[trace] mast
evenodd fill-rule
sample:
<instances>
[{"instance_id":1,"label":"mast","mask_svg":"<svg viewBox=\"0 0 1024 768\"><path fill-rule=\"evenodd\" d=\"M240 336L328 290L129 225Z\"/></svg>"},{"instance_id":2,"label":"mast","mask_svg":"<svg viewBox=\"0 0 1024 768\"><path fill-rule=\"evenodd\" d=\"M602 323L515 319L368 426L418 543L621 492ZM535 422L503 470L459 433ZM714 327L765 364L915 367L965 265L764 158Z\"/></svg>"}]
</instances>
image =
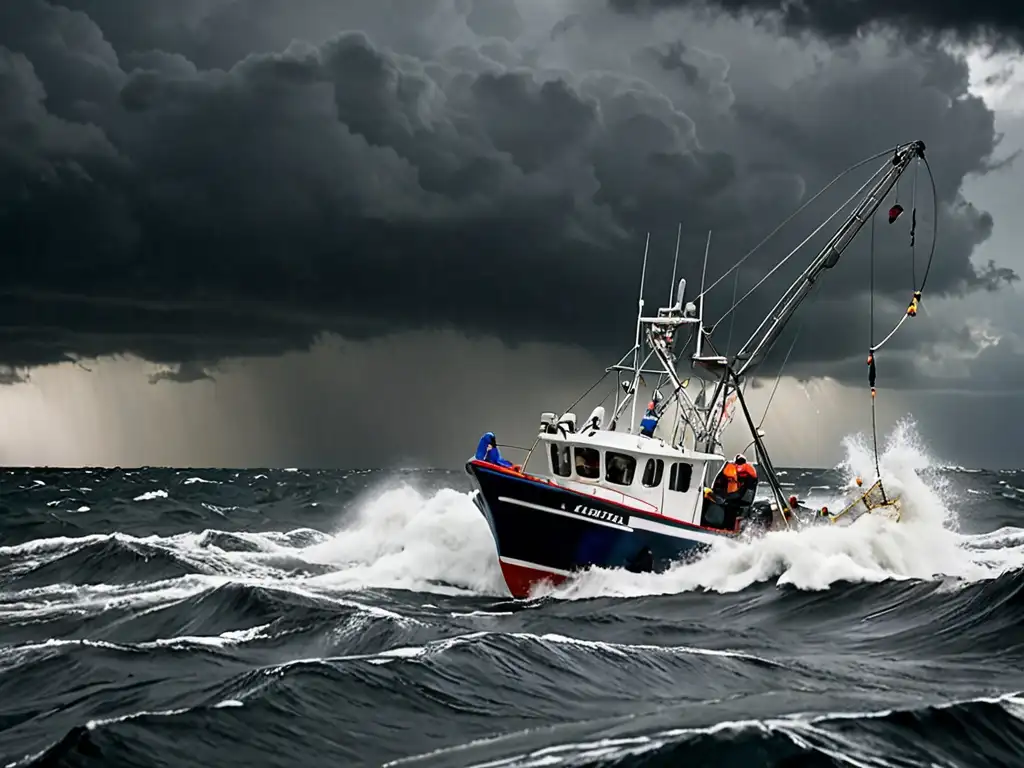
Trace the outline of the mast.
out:
<instances>
[{"instance_id":1,"label":"mast","mask_svg":"<svg viewBox=\"0 0 1024 768\"><path fill-rule=\"evenodd\" d=\"M760 354L776 340L804 300L823 271L835 267L844 251L880 206L889 192L915 159L924 157L925 146L922 140L896 147L889 168L805 270L790 286L754 332L737 353L733 363L737 376L742 376L749 370L761 362Z\"/></svg>"},{"instance_id":2,"label":"mast","mask_svg":"<svg viewBox=\"0 0 1024 768\"><path fill-rule=\"evenodd\" d=\"M650 233L648 232L645 246L638 304L638 311L636 327L634 353L634 376L632 388L632 406L631 419L628 431L632 434L636 428L636 408L638 389L642 363L640 358L641 346L641 336L644 302L643 296L646 274L646 270L649 248Z\"/></svg>"},{"instance_id":3,"label":"mast","mask_svg":"<svg viewBox=\"0 0 1024 768\"><path fill-rule=\"evenodd\" d=\"M681 222L679 222L677 230L677 235L671 281L669 287L669 296L668 298L669 306L671 306L674 298L673 293L675 289L677 269L678 265L679 250L681 237Z\"/></svg>"},{"instance_id":4,"label":"mast","mask_svg":"<svg viewBox=\"0 0 1024 768\"><path fill-rule=\"evenodd\" d=\"M698 298L699 302L698 316L699 322L696 338L696 342L695 357L699 358L702 352L704 331L704 301L707 267L709 255L712 231L709 228L707 238L702 271L700 293Z\"/></svg>"}]
</instances>

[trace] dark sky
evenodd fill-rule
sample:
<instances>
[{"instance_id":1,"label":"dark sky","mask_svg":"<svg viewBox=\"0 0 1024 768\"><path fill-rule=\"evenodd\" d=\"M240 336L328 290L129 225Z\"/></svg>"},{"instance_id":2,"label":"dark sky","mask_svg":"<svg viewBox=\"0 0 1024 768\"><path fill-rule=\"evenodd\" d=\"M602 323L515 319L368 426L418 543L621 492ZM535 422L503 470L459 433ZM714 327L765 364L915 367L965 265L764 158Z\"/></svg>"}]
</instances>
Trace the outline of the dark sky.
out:
<instances>
[{"instance_id":1,"label":"dark sky","mask_svg":"<svg viewBox=\"0 0 1024 768\"><path fill-rule=\"evenodd\" d=\"M703 9L726 12L738 17L750 18L773 29L794 33L809 32L834 41L846 41L864 30L897 32L907 41L918 41L926 37L970 43L983 43L1017 50L1024 41L1024 9L1019 4L1002 0L980 0L973 2L952 0L609 0L611 6L622 13L654 13L668 9Z\"/></svg>"},{"instance_id":2,"label":"dark sky","mask_svg":"<svg viewBox=\"0 0 1024 768\"><path fill-rule=\"evenodd\" d=\"M42 366L126 355L163 366L138 376L160 388L203 386L249 360L305 351L330 332L365 350L403 338L493 340L498 368L524 349L578 349L597 369L628 348L645 233L653 238L649 302L665 297L677 222L682 222L681 273L697 283L705 233L714 230L710 276L715 278L838 171L897 142L924 139L937 183L937 212L922 168L918 196L917 274L924 265L937 215L939 236L925 299L929 310L890 343L887 386L936 394L961 387L1003 392L1023 367L1009 328L979 332L979 317L1018 281L1018 254L983 248L1000 222L963 194L970 181L1016 174L990 106L968 91L968 65L946 42L984 40L1015 51L1024 37L1020 13L1006 3L882 2L804 3L743 2L451 0L188 0L116 3L105 0L8 0L0 5L0 244L4 253L0 381L16 385ZM787 372L862 385L867 337L867 237L862 237L811 305ZM906 220L889 227L881 218L877 230L878 327L898 321L914 283ZM292 448L252 454L227 449L210 460L236 464L264 454L284 463L357 461L329 439L307 441L284 420L263 442ZM861 175L802 216L739 272L740 292L753 285L866 177ZM805 250L750 297L736 317L736 344L812 254ZM281 412L303 411L308 385L278 386L261 407ZM558 392L590 375L556 355L546 370ZM419 368L454 362L450 377L471 380L475 368L442 345ZM360 369L374 392L393 402L393 385L379 367ZM408 381L401 391L415 415L438 405ZM710 296L713 318L730 304L731 278ZM450 454L423 439L414 456L428 462ZM340 426L364 406L355 400L330 410ZM913 182L907 174L899 198L907 208ZM485 407L468 432L484 431ZM17 446L5 446L3 460L16 462ZM519 419L534 422L532 399ZM386 456L387 440L367 455ZM189 457L186 435L176 456ZM501 396L501 378L487 392Z\"/></svg>"}]
</instances>

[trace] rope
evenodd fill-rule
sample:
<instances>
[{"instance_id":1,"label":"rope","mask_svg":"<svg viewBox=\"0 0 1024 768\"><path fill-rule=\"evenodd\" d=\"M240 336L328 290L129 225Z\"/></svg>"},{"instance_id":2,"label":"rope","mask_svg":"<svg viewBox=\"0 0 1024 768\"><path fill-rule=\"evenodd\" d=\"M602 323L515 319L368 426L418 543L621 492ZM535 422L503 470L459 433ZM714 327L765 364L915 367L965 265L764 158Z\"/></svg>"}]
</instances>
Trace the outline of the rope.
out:
<instances>
[{"instance_id":1,"label":"rope","mask_svg":"<svg viewBox=\"0 0 1024 768\"><path fill-rule=\"evenodd\" d=\"M915 243L916 221L916 197L919 172L920 165L919 161L915 161L915 170L912 188L912 221L910 237L912 276L912 284L917 291L916 264L916 252Z\"/></svg>"},{"instance_id":2,"label":"rope","mask_svg":"<svg viewBox=\"0 0 1024 768\"><path fill-rule=\"evenodd\" d=\"M731 346L735 325L736 314L733 312L730 322L729 332L726 345L725 353L725 357L728 357L731 350ZM732 298L734 309L737 304L736 299L738 291L739 273L737 270L734 282L734 288Z\"/></svg>"},{"instance_id":3,"label":"rope","mask_svg":"<svg viewBox=\"0 0 1024 768\"><path fill-rule=\"evenodd\" d=\"M781 365L761 419L758 425L760 429L765 420L772 401L777 391L785 367L795 347L807 318L807 312L805 312L803 318L797 326L794 337L786 354ZM808 307L812 306L813 302L819 297L818 289L821 284L820 281L813 284L812 291L808 297ZM780 335L770 344L764 355L766 360L781 337ZM743 382L745 387L747 382Z\"/></svg>"},{"instance_id":4,"label":"rope","mask_svg":"<svg viewBox=\"0 0 1024 768\"><path fill-rule=\"evenodd\" d=\"M759 430L761 428L766 418L768 411L779 386L784 368L795 346L796 341L799 337L799 333L802 326L802 322L787 352L781 365L761 419L758 425Z\"/></svg>"},{"instance_id":5,"label":"rope","mask_svg":"<svg viewBox=\"0 0 1024 768\"><path fill-rule=\"evenodd\" d=\"M875 260L875 224L876 218L874 214L871 218L870 239L869 284L870 309L869 314L869 346L870 350L868 359L869 371L869 382L871 390L871 404L873 451L876 475L884 501L888 502L884 487L881 481L880 467L878 451L876 405L876 395L875 380L876 376L874 334L874 282Z\"/></svg>"},{"instance_id":6,"label":"rope","mask_svg":"<svg viewBox=\"0 0 1024 768\"><path fill-rule=\"evenodd\" d=\"M931 268L935 251L936 244L938 217L939 214L937 204L937 189L930 165L926 157L922 156L920 159L924 162L925 167L928 173L932 189L933 205L933 227L931 247L924 275L921 284L917 290L919 293L923 293Z\"/></svg>"},{"instance_id":7,"label":"rope","mask_svg":"<svg viewBox=\"0 0 1024 768\"><path fill-rule=\"evenodd\" d=\"M933 229L929 253L921 283L917 284L916 267L916 200L919 164L915 164L915 173L912 188L912 213L910 237L912 272L912 280L914 288L913 298L907 310L889 333L878 343L874 343L874 301L875 217L872 216L871 228L870 289L869 371L869 381L871 390L873 452L878 483L884 502L889 503L881 478L877 434L876 390L875 386L876 372L875 355L896 333L907 319L916 315L918 306L933 263L936 248L938 219L937 188L928 159L921 153L915 162L919 163L923 160L931 184L933 203Z\"/></svg>"},{"instance_id":8,"label":"rope","mask_svg":"<svg viewBox=\"0 0 1024 768\"><path fill-rule=\"evenodd\" d=\"M933 264L937 239L938 212L937 201L937 187L927 157L920 155L919 160L923 162L928 173L932 191L933 205L933 224L931 242L923 276L919 285L916 282L916 206L913 210L911 241L912 273L914 280L914 290L913 297L907 310L889 333L877 344L873 345L872 352L882 348L896 333L909 317L916 316L917 310Z\"/></svg>"},{"instance_id":9,"label":"rope","mask_svg":"<svg viewBox=\"0 0 1024 768\"><path fill-rule=\"evenodd\" d=\"M883 501L888 505L888 498L881 478L878 454L875 399L872 395L872 427L874 450L875 465L879 488L882 494Z\"/></svg>"},{"instance_id":10,"label":"rope","mask_svg":"<svg viewBox=\"0 0 1024 768\"><path fill-rule=\"evenodd\" d=\"M799 338L807 316L806 311L804 317L797 327L794 337L784 358L781 364L761 419L758 425L759 430L766 418L772 402L777 391L785 368ZM778 339L776 339L765 353L765 357L767 358ZM821 284L819 282L814 285L815 292L811 300L816 299L818 295L816 288Z\"/></svg>"},{"instance_id":11,"label":"rope","mask_svg":"<svg viewBox=\"0 0 1024 768\"><path fill-rule=\"evenodd\" d=\"M874 340L874 275L875 261L874 257L875 225L876 216L873 215L871 221L869 255L869 350L875 351Z\"/></svg>"},{"instance_id":12,"label":"rope","mask_svg":"<svg viewBox=\"0 0 1024 768\"><path fill-rule=\"evenodd\" d=\"M902 317L890 332L886 336L882 341L872 347L872 351L879 349L883 346L895 335L907 318L911 316L909 313L904 313Z\"/></svg>"},{"instance_id":13,"label":"rope","mask_svg":"<svg viewBox=\"0 0 1024 768\"><path fill-rule=\"evenodd\" d=\"M605 378L609 375L610 371L606 371L602 377L589 388L575 401L562 412L565 413L570 412L577 405L598 386L603 382Z\"/></svg>"}]
</instances>

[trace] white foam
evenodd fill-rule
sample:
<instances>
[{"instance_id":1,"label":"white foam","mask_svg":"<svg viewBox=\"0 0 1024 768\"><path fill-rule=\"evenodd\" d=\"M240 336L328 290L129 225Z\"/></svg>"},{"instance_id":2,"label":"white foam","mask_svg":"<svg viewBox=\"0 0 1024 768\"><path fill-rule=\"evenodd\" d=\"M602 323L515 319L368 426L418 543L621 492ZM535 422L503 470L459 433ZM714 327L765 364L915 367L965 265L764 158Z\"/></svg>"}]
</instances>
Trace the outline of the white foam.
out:
<instances>
[{"instance_id":1,"label":"white foam","mask_svg":"<svg viewBox=\"0 0 1024 768\"><path fill-rule=\"evenodd\" d=\"M70 611L91 615L111 609L156 610L225 584L248 584L327 600L348 606L361 607L336 593L378 587L484 592L505 594L487 525L465 494L450 490L425 495L406 485L370 496L357 508L351 525L334 535L306 528L285 532L235 532L222 535L247 542L254 551L232 551L217 547L219 531L188 532L167 537L156 536L140 537L119 533L49 538L1 548L0 553L20 561L15 570L20 573L68 556L81 549L116 541L132 548L156 548L195 568L200 573L160 581L123 584L55 584L6 592L0 600L0 619L20 622L41 620ZM302 563L332 565L338 570L323 577L311 577ZM380 608L379 612L390 620L406 620ZM454 587L437 586L436 581L450 584ZM320 541L302 548L297 544Z\"/></svg>"},{"instance_id":2,"label":"white foam","mask_svg":"<svg viewBox=\"0 0 1024 768\"><path fill-rule=\"evenodd\" d=\"M425 493L407 482L369 491L344 518L345 526L331 535L306 529L281 533L236 532L228 535L248 542L250 551L224 550L217 546L219 530L140 538L119 534L60 537L0 548L0 554L19 560L18 570L62 557L80 548L115 538L128 546L157 546L201 573L160 582L123 585L54 585L5 594L0 603L0 619L28 622L67 610L97 612L112 608L155 609L226 583L258 585L343 602L340 593L381 587L452 594L463 592L507 596L487 523L466 494L448 489ZM792 585L802 589L823 590L839 581L876 582L892 579L929 579L949 577L969 582L992 578L1024 565L1024 529L1009 527L974 537L958 533L957 500L946 482L917 474L933 465L909 421L903 423L888 438L879 464L887 493L902 495L904 519L900 524L866 515L850 527L824 526L797 532L776 532L756 540L722 540L699 560L659 575L595 569L557 588L541 587L539 593L566 599L612 596L626 597L703 590L734 593L760 581ZM875 476L870 444L863 435L846 440L847 458L840 468L849 480L860 475L868 485ZM300 571L303 562L331 567L330 573L312 576ZM821 501L836 510L842 506L841 489Z\"/></svg>"},{"instance_id":3,"label":"white foam","mask_svg":"<svg viewBox=\"0 0 1024 768\"><path fill-rule=\"evenodd\" d=\"M176 648L186 648L192 646L201 646L221 648L244 644L255 640L268 639L274 636L265 632L271 625L268 623L247 629L227 631L215 636L182 636L171 638L164 638L137 644L139 648L163 647Z\"/></svg>"},{"instance_id":4,"label":"white foam","mask_svg":"<svg viewBox=\"0 0 1024 768\"><path fill-rule=\"evenodd\" d=\"M910 420L901 422L886 442L880 458L881 479L888 494L903 498L903 521L897 523L866 514L850 526L820 526L797 531L779 531L754 540L724 540L715 544L709 553L694 563L681 565L661 574L634 574L619 570L594 569L559 587L539 586L535 594L571 599L611 596L627 597L654 594L669 594L701 589L719 592L737 592L756 583L770 581L807 590L823 590L840 581L857 582L952 577L971 582L990 579L1024 566L1024 530L1003 528L998 535L969 536L958 534L957 501L941 476L924 478L917 473L933 466ZM867 437L856 436L846 439L847 458L840 467L851 480L859 475L868 487L875 477L873 454ZM843 507L843 496L837 495L828 505L836 509Z\"/></svg>"},{"instance_id":5,"label":"white foam","mask_svg":"<svg viewBox=\"0 0 1024 768\"><path fill-rule=\"evenodd\" d=\"M143 501L161 498L167 498L168 494L166 490L159 489L159 490L144 493L134 498L133 501Z\"/></svg>"},{"instance_id":6,"label":"white foam","mask_svg":"<svg viewBox=\"0 0 1024 768\"><path fill-rule=\"evenodd\" d=\"M809 590L823 590L840 581L864 582L951 577L971 582L991 578L1024 566L1024 530L1004 529L1000 535L966 536L958 533L957 500L942 477L923 477L918 473L935 466L921 444L911 420L901 422L885 442L880 459L881 476L887 493L903 497L903 522L894 523L876 516L865 516L849 527L817 527L798 532L777 532L756 540L724 540L698 561L659 575L595 569L557 588L541 586L537 593L563 598L665 594L702 589L723 592L740 591L755 583L770 581ZM493 541L485 521L466 494L448 490L426 495L407 484L367 495L353 522L326 542L303 551L303 558L337 566L338 571L313 579L323 586L348 589L385 587L444 592L439 582L486 594L507 594L496 561ZM847 459L840 467L849 483L858 475L869 485L876 476L868 438L860 434L846 440ZM844 491L840 488L821 500L835 510L842 507Z\"/></svg>"},{"instance_id":7,"label":"white foam","mask_svg":"<svg viewBox=\"0 0 1024 768\"><path fill-rule=\"evenodd\" d=\"M404 588L413 590L446 591L439 583L479 593L506 594L488 525L467 495L453 490L443 490L427 495L406 483L383 492L369 495L357 509L354 521L327 541L302 551L302 556L309 561L335 565L336 571L312 580L325 585L349 589L372 587Z\"/></svg>"},{"instance_id":8,"label":"white foam","mask_svg":"<svg viewBox=\"0 0 1024 768\"><path fill-rule=\"evenodd\" d=\"M76 537L56 537L33 540L16 545L0 547L0 554L13 558L29 554L36 554L57 553L62 556L71 548L93 542L104 541L109 538L110 534L91 534L86 536Z\"/></svg>"}]
</instances>

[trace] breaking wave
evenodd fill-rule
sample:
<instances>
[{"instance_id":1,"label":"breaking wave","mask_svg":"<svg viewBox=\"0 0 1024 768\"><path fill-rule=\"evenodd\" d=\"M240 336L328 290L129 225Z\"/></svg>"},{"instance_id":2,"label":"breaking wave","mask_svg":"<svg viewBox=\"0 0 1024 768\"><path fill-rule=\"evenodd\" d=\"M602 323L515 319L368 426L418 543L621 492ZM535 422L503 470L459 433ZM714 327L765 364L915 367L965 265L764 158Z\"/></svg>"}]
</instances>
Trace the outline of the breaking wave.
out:
<instances>
[{"instance_id":1,"label":"breaking wave","mask_svg":"<svg viewBox=\"0 0 1024 768\"><path fill-rule=\"evenodd\" d=\"M150 470L15 471L5 487L0 560L0 765L76 766L253 764L654 766L678 764L791 766L1017 765L1024 750L1024 570L1024 531L1019 524L1024 474L936 467L906 423L889 438L881 458L882 482L905 502L902 524L867 517L847 528L827 527L717 543L705 557L658 575L595 570L523 602L507 598L488 531L458 473ZM873 459L863 439L849 439L845 464L834 471L788 470L786 480L815 504L838 505L852 476L874 477Z\"/></svg>"}]
</instances>

